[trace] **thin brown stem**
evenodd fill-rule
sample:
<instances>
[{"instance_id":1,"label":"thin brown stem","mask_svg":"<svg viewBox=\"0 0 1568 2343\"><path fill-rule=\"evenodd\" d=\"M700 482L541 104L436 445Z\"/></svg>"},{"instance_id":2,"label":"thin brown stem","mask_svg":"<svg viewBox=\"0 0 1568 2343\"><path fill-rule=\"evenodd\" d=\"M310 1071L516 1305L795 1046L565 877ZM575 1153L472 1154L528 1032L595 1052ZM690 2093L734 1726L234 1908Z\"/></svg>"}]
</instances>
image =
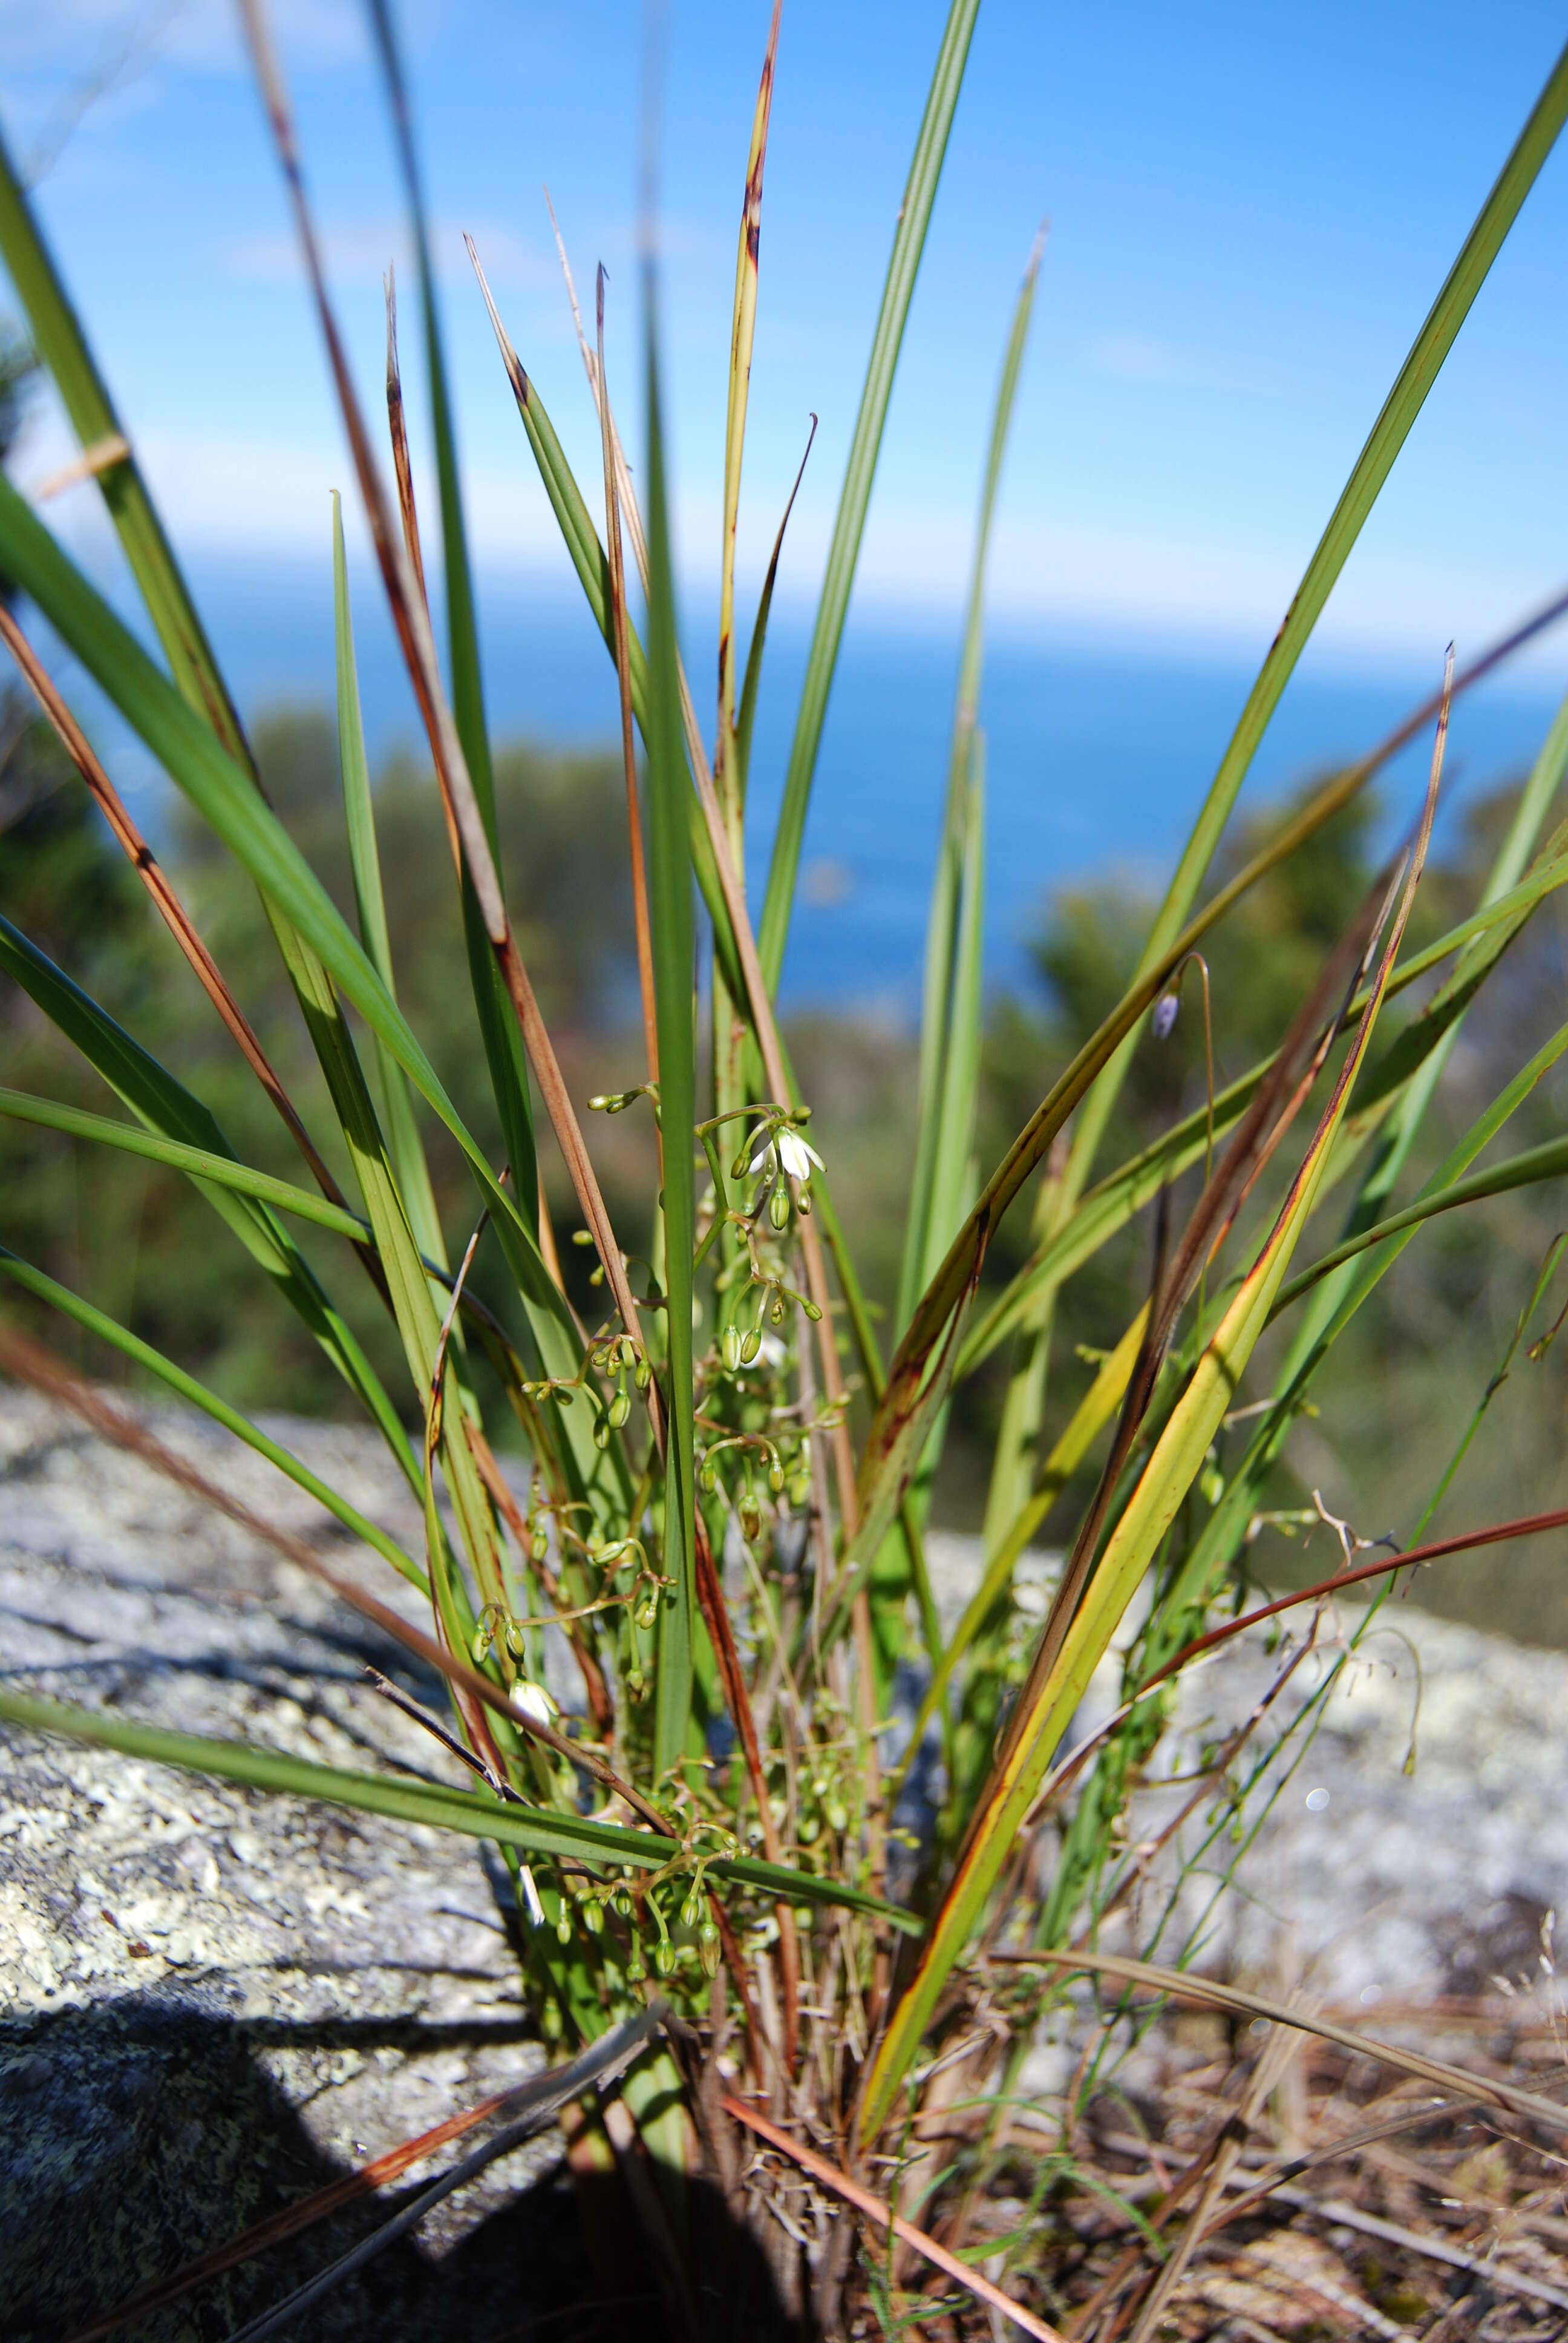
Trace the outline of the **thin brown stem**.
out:
<instances>
[{"instance_id":1,"label":"thin brown stem","mask_svg":"<svg viewBox=\"0 0 1568 2343\"><path fill-rule=\"evenodd\" d=\"M642 1332L619 1251L578 1121L510 926L498 873L456 725L443 689L427 610L419 594L406 545L393 525L382 480L377 468L326 283L319 244L305 191L293 116L262 0L241 0L242 12L285 180L392 616L432 749L437 779L458 833L482 919L513 1005L539 1087L626 1331L640 1347Z\"/></svg>"},{"instance_id":2,"label":"thin brown stem","mask_svg":"<svg viewBox=\"0 0 1568 2343\"><path fill-rule=\"evenodd\" d=\"M167 880L62 697L10 611L0 603L0 634L153 902L289 1132L324 1195L341 1209L348 1209L343 1193L315 1147L256 1036Z\"/></svg>"},{"instance_id":3,"label":"thin brown stem","mask_svg":"<svg viewBox=\"0 0 1568 2343\"><path fill-rule=\"evenodd\" d=\"M390 437L406 548L420 598L427 605L427 595L415 498L397 350L395 270L390 266L384 282L387 318L387 374L386 389Z\"/></svg>"}]
</instances>

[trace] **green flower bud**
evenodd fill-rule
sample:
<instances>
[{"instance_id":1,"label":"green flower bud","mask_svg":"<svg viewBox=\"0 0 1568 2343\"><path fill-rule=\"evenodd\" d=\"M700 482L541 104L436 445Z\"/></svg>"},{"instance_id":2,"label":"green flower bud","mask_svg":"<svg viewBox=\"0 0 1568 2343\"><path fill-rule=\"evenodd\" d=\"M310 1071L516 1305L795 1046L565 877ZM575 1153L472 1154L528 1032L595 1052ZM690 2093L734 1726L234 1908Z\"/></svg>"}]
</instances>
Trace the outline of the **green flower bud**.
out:
<instances>
[{"instance_id":1,"label":"green flower bud","mask_svg":"<svg viewBox=\"0 0 1568 2343\"><path fill-rule=\"evenodd\" d=\"M769 1218L773 1231L781 1232L788 1227L789 1219L789 1202L787 1190L780 1184L772 1191L769 1203Z\"/></svg>"},{"instance_id":2,"label":"green flower bud","mask_svg":"<svg viewBox=\"0 0 1568 2343\"><path fill-rule=\"evenodd\" d=\"M719 1929L710 1921L699 1935L699 1956L704 1973L710 1979L718 1975L721 1958L721 1946Z\"/></svg>"},{"instance_id":3,"label":"green flower bud","mask_svg":"<svg viewBox=\"0 0 1568 2343\"><path fill-rule=\"evenodd\" d=\"M639 1354L633 1371L637 1388L640 1391L646 1391L651 1381L651 1368L647 1359Z\"/></svg>"},{"instance_id":4,"label":"green flower bud","mask_svg":"<svg viewBox=\"0 0 1568 2343\"><path fill-rule=\"evenodd\" d=\"M571 1404L574 1395L571 1385L558 1384L553 1387L552 1395L559 1407L567 1407Z\"/></svg>"},{"instance_id":5,"label":"green flower bud","mask_svg":"<svg viewBox=\"0 0 1568 2343\"><path fill-rule=\"evenodd\" d=\"M607 1416L601 1416L593 1428L593 1438L596 1448L602 1452L608 1449L608 1443L612 1435L610 1424Z\"/></svg>"},{"instance_id":6,"label":"green flower bud","mask_svg":"<svg viewBox=\"0 0 1568 2343\"><path fill-rule=\"evenodd\" d=\"M672 1975L677 1965L676 1948L666 1939L661 1938L654 1947L654 1965L660 1977L667 1978Z\"/></svg>"},{"instance_id":7,"label":"green flower bud","mask_svg":"<svg viewBox=\"0 0 1568 2343\"><path fill-rule=\"evenodd\" d=\"M633 1702L640 1701L646 1688L646 1680L643 1671L638 1667L634 1667L627 1672L625 1678L626 1688Z\"/></svg>"},{"instance_id":8,"label":"green flower bud","mask_svg":"<svg viewBox=\"0 0 1568 2343\"><path fill-rule=\"evenodd\" d=\"M748 1541L754 1543L760 1535L761 1523L760 1509L754 1495L749 1492L741 1499L739 1509L741 1528Z\"/></svg>"},{"instance_id":9,"label":"green flower bud","mask_svg":"<svg viewBox=\"0 0 1568 2343\"><path fill-rule=\"evenodd\" d=\"M556 1934L558 1941L563 1947L570 1945L573 1932L569 1910L564 1906L556 1925Z\"/></svg>"},{"instance_id":10,"label":"green flower bud","mask_svg":"<svg viewBox=\"0 0 1568 2343\"><path fill-rule=\"evenodd\" d=\"M658 1612L657 1595L649 1595L638 1608L635 1614L638 1626L644 1631L651 1630L657 1623Z\"/></svg>"},{"instance_id":11,"label":"green flower bud","mask_svg":"<svg viewBox=\"0 0 1568 2343\"><path fill-rule=\"evenodd\" d=\"M629 1983L638 1984L643 1981L648 1975L639 1946L634 1940L627 1965L626 1975Z\"/></svg>"},{"instance_id":12,"label":"green flower bud","mask_svg":"<svg viewBox=\"0 0 1568 2343\"><path fill-rule=\"evenodd\" d=\"M537 1523L532 1531L529 1546L530 1557L535 1564L544 1563L548 1558L549 1548L548 1533L542 1523Z\"/></svg>"},{"instance_id":13,"label":"green flower bud","mask_svg":"<svg viewBox=\"0 0 1568 2343\"><path fill-rule=\"evenodd\" d=\"M581 1906L581 1919L586 1933L591 1936L598 1936L602 1934L605 1923L603 1906L597 1897L589 1896Z\"/></svg>"},{"instance_id":14,"label":"green flower bud","mask_svg":"<svg viewBox=\"0 0 1568 2343\"><path fill-rule=\"evenodd\" d=\"M848 1812L841 1799L833 1796L827 1801L824 1811L829 1825L836 1833L842 1833L848 1826Z\"/></svg>"},{"instance_id":15,"label":"green flower bud","mask_svg":"<svg viewBox=\"0 0 1568 2343\"><path fill-rule=\"evenodd\" d=\"M680 1922L687 1928L696 1928L702 1917L703 1906L700 1896L695 1887L689 1892L680 1907Z\"/></svg>"},{"instance_id":16,"label":"green flower bud","mask_svg":"<svg viewBox=\"0 0 1568 2343\"><path fill-rule=\"evenodd\" d=\"M735 1324L731 1323L725 1327L722 1337L722 1352L725 1366L729 1372L733 1372L741 1364L742 1350L742 1340L739 1330Z\"/></svg>"},{"instance_id":17,"label":"green flower bud","mask_svg":"<svg viewBox=\"0 0 1568 2343\"><path fill-rule=\"evenodd\" d=\"M782 1296L778 1296L772 1302L769 1312L770 1322L776 1326L781 1326L785 1322L786 1308Z\"/></svg>"},{"instance_id":18,"label":"green flower bud","mask_svg":"<svg viewBox=\"0 0 1568 2343\"><path fill-rule=\"evenodd\" d=\"M819 1835L820 1825L815 1815L808 1815L801 1817L799 1825L798 1835L800 1843L804 1845L811 1845Z\"/></svg>"},{"instance_id":19,"label":"green flower bud","mask_svg":"<svg viewBox=\"0 0 1568 2343\"><path fill-rule=\"evenodd\" d=\"M633 1908L633 1899L625 1885L615 1889L611 1899L613 1908L621 1918L630 1918Z\"/></svg>"},{"instance_id":20,"label":"green flower bud","mask_svg":"<svg viewBox=\"0 0 1568 2343\"><path fill-rule=\"evenodd\" d=\"M522 1658L525 1649L524 1630L515 1619L508 1618L505 1633L508 1650L514 1658Z\"/></svg>"},{"instance_id":21,"label":"green flower bud","mask_svg":"<svg viewBox=\"0 0 1568 2343\"><path fill-rule=\"evenodd\" d=\"M699 1468L698 1477L699 1489L705 1493L713 1493L719 1482L716 1467L711 1463L705 1461Z\"/></svg>"},{"instance_id":22,"label":"green flower bud","mask_svg":"<svg viewBox=\"0 0 1568 2343\"><path fill-rule=\"evenodd\" d=\"M483 1665L490 1648L491 1637L488 1628L482 1623L476 1627L471 1645L471 1655L475 1666Z\"/></svg>"},{"instance_id":23,"label":"green flower bud","mask_svg":"<svg viewBox=\"0 0 1568 2343\"><path fill-rule=\"evenodd\" d=\"M781 1463L776 1459L769 1467L768 1476L769 1490L776 1495L782 1493L785 1487L785 1474Z\"/></svg>"},{"instance_id":24,"label":"green flower bud","mask_svg":"<svg viewBox=\"0 0 1568 2343\"><path fill-rule=\"evenodd\" d=\"M612 1397L606 1413L606 1420L612 1430L618 1430L625 1424L629 1415L630 1404L628 1395L622 1389Z\"/></svg>"},{"instance_id":25,"label":"green flower bud","mask_svg":"<svg viewBox=\"0 0 1568 2343\"><path fill-rule=\"evenodd\" d=\"M798 1196L798 1208L802 1216L809 1216L812 1209L812 1198L809 1182L801 1183Z\"/></svg>"},{"instance_id":26,"label":"green flower bud","mask_svg":"<svg viewBox=\"0 0 1568 2343\"><path fill-rule=\"evenodd\" d=\"M748 1331L742 1338L739 1348L739 1363L743 1365L749 1365L757 1359L760 1349L761 1338L759 1330L754 1328Z\"/></svg>"}]
</instances>

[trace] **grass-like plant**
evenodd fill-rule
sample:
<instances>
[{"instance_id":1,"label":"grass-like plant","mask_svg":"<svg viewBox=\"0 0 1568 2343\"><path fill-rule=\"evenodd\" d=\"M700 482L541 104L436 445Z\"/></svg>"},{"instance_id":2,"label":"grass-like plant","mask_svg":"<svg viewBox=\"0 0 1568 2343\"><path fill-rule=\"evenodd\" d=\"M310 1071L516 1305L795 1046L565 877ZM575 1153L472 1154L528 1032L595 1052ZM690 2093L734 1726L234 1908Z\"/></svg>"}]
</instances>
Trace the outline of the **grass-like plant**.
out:
<instances>
[{"instance_id":1,"label":"grass-like plant","mask_svg":"<svg viewBox=\"0 0 1568 2343\"><path fill-rule=\"evenodd\" d=\"M1223 887L1206 877L1261 737L1476 294L1568 113L1568 54L1555 67L1399 373L1246 702L1126 991L993 1167L975 1161L982 1007L984 739L980 723L986 549L1035 291L1031 257L1006 352L986 463L926 954L915 1144L891 1357L885 1357L834 1210L831 1133L800 1096L775 1011L801 840L903 330L979 1L952 0L900 215L762 885L748 870L748 779L777 547L741 664L735 558L778 14L774 14L744 176L726 436L718 711L706 735L682 667L672 568L653 264L646 271L645 510L638 508L597 340L582 339L603 451L602 482L574 478L539 394L509 343L474 255L525 436L619 686L642 1022L641 1059L592 1111L650 1118L660 1169L641 1225L613 1225L507 910L457 453L407 94L384 0L372 0L415 236L437 483L445 659L428 601L389 307L389 488L335 326L292 121L259 0L246 21L391 613L430 743L460 899L476 1020L504 1145L493 1161L399 1009L362 731L341 522L334 515L338 740L357 930L347 923L269 808L241 723L116 408L8 160L0 159L0 249L161 646L161 663L119 619L15 488L0 481L0 566L256 884L318 1058L353 1185L341 1186L15 615L0 631L297 1149L307 1182L250 1168L199 1101L24 935L0 922L0 963L116 1094L124 1113L105 1117L9 1090L0 1111L150 1160L188 1176L384 1435L424 1514L424 1551L411 1554L179 1364L8 1251L0 1270L266 1456L362 1540L428 1604L427 1632L374 1604L377 1616L446 1676L466 1787L350 1774L0 1692L0 1717L275 1790L437 1825L495 1842L511 1871L524 1923L526 1985L546 2039L578 2050L615 2033L657 1994L674 2030L627 2073L608 2138L624 2153L638 2131L668 2187L640 2193L678 2316L684 2179L712 2159L733 2180L732 2121L759 2131L821 2192L866 2207L871 2151L897 2149L983 1989L1012 2025L1010 2047L987 2032L971 2078L1001 2092L1030 2034L1050 1972L1017 1968L1000 1993L992 1956L1055 1947L1118 1895L1116 1821L1166 1716L1166 1688L1236 1584L1269 1473L1338 1336L1428 1217L1568 1170L1568 1142L1471 1167L1568 1045L1564 1026L1402 1208L1395 1192L1466 1009L1542 899L1568 878L1568 837L1541 843L1566 763L1568 712L1539 757L1480 904L1419 952L1406 950L1454 696L1566 604L1445 681L1401 731L1322 787ZM1343 937L1266 1061L1205 1100L1140 1155L1101 1172L1096 1161L1132 1051L1162 1046L1204 934L1264 874L1308 844L1401 745L1430 727L1432 780L1405 850L1344 923ZM923 1561L922 1535L952 1389L1006 1346L981 1575L956 1632L944 1637ZM1155 1202L1161 1239L1147 1299L1048 1453L1040 1451L1055 1294L1144 1206ZM368 1278L401 1343L406 1380L387 1389L289 1230L300 1220L341 1240L345 1277ZM1014 1567L1084 1460L1110 1435L1040 1629L1023 1642ZM1051 1774L1066 1727L1136 1592L1151 1591L1125 1663L1124 1706L1097 1742ZM836 2332L851 2272L845 2222L781 2253L780 2290ZM592 1308L573 1306L538 1176L541 1107L571 1178ZM438 1126L472 1173L468 1226L444 1227L425 1159ZM892 1816L930 1732L942 1764L926 1835L894 1833ZM928 1687L900 1763L887 1725L894 1671L912 1651ZM1004 1214L1033 1213L1025 1268L1005 1285L985 1281L988 1247ZM525 1500L486 1434L480 1388L498 1390L527 1456ZM1050 1800L1076 1781L1070 1819L1045 1885L1022 1858ZM543 1634L564 1630L581 1687L564 1715L544 1686ZM1351 1197L1342 1238L1297 1268L1303 1232L1332 1185ZM1288 1311L1271 1385L1231 1421L1264 1330ZM1374 1049L1388 1002L1445 970L1389 1045ZM3 1337L13 1370L48 1383L55 1370L15 1333ZM999 2303L997 2286L930 2239L920 2250ZM1011 2316L1044 2334L1015 2288L1050 2279L1018 2260ZM693 982L699 919L711 935L709 993ZM54 1378L127 1438L158 1451L66 1379Z\"/></svg>"}]
</instances>

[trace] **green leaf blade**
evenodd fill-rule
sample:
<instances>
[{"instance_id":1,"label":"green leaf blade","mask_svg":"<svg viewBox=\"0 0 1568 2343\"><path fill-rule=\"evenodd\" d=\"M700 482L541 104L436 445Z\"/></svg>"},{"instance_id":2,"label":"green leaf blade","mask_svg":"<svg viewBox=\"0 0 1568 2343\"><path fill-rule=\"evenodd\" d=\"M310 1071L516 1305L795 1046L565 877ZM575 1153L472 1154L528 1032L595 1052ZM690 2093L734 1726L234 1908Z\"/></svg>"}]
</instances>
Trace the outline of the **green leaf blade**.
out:
<instances>
[{"instance_id":1,"label":"green leaf blade","mask_svg":"<svg viewBox=\"0 0 1568 2343\"><path fill-rule=\"evenodd\" d=\"M678 639L652 277L646 296L649 578L648 883L658 1033L667 1298L665 1574L676 1583L660 1604L655 1726L655 1773L663 1776L686 1755L690 1720L696 1610L695 1500L692 1265L695 1240L694 1127L696 1123L692 872L687 806L691 790L681 726L677 657Z\"/></svg>"},{"instance_id":2,"label":"green leaf blade","mask_svg":"<svg viewBox=\"0 0 1568 2343\"><path fill-rule=\"evenodd\" d=\"M927 99L899 218L829 555L828 565L810 646L758 937L762 970L770 991L776 991L781 971L812 782L901 344L978 13L980 0L952 0Z\"/></svg>"}]
</instances>

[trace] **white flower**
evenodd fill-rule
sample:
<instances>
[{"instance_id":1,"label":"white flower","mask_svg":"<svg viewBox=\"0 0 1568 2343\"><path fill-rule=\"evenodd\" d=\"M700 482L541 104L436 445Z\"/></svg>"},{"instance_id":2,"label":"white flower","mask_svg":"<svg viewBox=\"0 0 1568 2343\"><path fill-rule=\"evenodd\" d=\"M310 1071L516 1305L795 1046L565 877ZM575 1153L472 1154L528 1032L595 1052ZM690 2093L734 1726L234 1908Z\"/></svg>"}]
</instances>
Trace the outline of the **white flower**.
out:
<instances>
[{"instance_id":1,"label":"white flower","mask_svg":"<svg viewBox=\"0 0 1568 2343\"><path fill-rule=\"evenodd\" d=\"M513 1684L510 1694L511 1705L521 1715L538 1724L549 1725L557 1713L557 1704L545 1687L519 1676Z\"/></svg>"},{"instance_id":2,"label":"white flower","mask_svg":"<svg viewBox=\"0 0 1568 2343\"><path fill-rule=\"evenodd\" d=\"M811 1164L823 1168L820 1157L799 1134L791 1129L785 1128L779 1131L777 1142L779 1158L786 1172L800 1182L809 1179Z\"/></svg>"},{"instance_id":3,"label":"white flower","mask_svg":"<svg viewBox=\"0 0 1568 2343\"><path fill-rule=\"evenodd\" d=\"M765 1128L758 1136L748 1171L754 1174L767 1168L771 1158L776 1155L784 1171L798 1181L809 1181L812 1164L823 1169L822 1160L804 1139L791 1128L781 1125L775 1133Z\"/></svg>"}]
</instances>

